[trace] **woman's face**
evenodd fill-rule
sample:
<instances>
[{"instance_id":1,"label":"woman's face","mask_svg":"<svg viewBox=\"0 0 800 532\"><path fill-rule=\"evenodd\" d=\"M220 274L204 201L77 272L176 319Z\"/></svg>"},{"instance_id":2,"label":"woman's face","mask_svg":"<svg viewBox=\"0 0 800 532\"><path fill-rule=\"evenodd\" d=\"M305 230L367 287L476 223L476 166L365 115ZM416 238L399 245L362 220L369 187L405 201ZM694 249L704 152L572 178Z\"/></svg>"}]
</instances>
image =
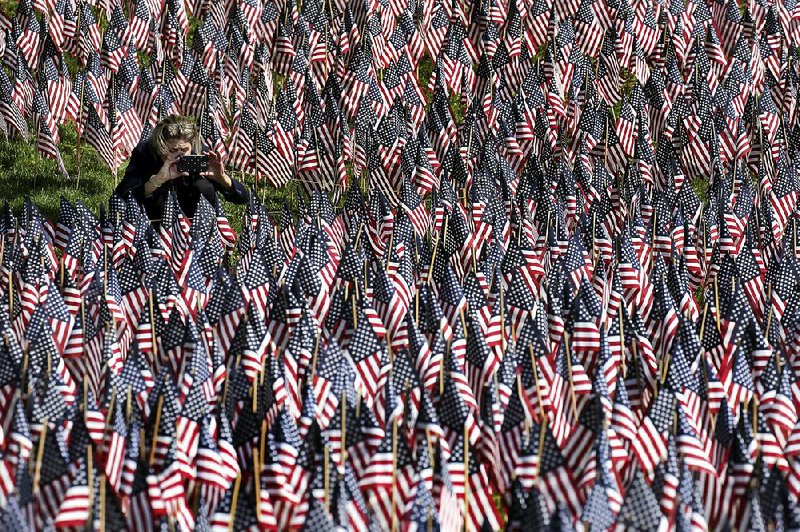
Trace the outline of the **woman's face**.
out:
<instances>
[{"instance_id":1,"label":"woman's face","mask_svg":"<svg viewBox=\"0 0 800 532\"><path fill-rule=\"evenodd\" d=\"M167 152L164 158L176 159L184 155L190 154L192 149L192 144L188 141L184 139L172 139L167 141L166 142Z\"/></svg>"}]
</instances>

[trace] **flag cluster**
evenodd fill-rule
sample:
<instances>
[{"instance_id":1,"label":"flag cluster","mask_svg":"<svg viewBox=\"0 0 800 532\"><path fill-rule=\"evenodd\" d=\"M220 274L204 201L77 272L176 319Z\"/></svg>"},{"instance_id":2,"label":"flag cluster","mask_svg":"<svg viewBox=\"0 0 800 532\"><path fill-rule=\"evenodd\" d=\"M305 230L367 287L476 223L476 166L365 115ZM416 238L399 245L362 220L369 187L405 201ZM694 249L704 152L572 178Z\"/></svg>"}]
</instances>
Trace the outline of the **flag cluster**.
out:
<instances>
[{"instance_id":1,"label":"flag cluster","mask_svg":"<svg viewBox=\"0 0 800 532\"><path fill-rule=\"evenodd\" d=\"M288 210L278 224L254 201L237 238L223 212L202 199L194 219L185 218L172 195L159 228L154 230L137 204L113 197L98 219L83 205L63 201L58 223L50 223L29 203L18 220L7 209L0 220L0 390L2 397L0 444L0 524L4 529L79 528L154 530L167 526L182 530L305 529L498 529L502 527L689 528L796 526L800 477L797 361L800 273L793 226L775 246L759 247L772 228L760 225L771 204L754 205L757 194L749 179L717 179L706 208L688 191L697 212L684 218L686 206L649 198L644 183L629 203L572 196L572 211L554 181L530 169L514 188L483 176L459 199L446 177L427 209L409 183L399 208L389 208L379 190L366 202L356 186L349 189L344 205L336 210L324 193L314 192L295 221Z\"/></svg>"},{"instance_id":2,"label":"flag cluster","mask_svg":"<svg viewBox=\"0 0 800 532\"><path fill-rule=\"evenodd\" d=\"M98 219L85 206L63 203L58 223L47 222L30 203L17 220L7 211L0 220L0 529L90 526L113 529L421 529L576 528L800 528L800 249L797 244L800 131L797 103L800 8L792 2L569 0L458 2L237 1L89 2L27 0L6 24L3 58L15 76L0 71L0 112L7 131L27 132L24 116L33 116L40 150L58 159L57 125L71 119L113 168L159 117L175 111L199 116L205 144L226 151L230 163L279 187L296 178L307 191L298 211L277 220L253 202L237 238L220 207L203 202L191 221L170 198L160 228L152 229L137 205L115 197ZM81 69L71 77L63 54L77 56ZM417 72L429 61L434 70L423 87ZM197 25L188 45L189 15ZM98 11L109 21L102 33Z\"/></svg>"}]
</instances>

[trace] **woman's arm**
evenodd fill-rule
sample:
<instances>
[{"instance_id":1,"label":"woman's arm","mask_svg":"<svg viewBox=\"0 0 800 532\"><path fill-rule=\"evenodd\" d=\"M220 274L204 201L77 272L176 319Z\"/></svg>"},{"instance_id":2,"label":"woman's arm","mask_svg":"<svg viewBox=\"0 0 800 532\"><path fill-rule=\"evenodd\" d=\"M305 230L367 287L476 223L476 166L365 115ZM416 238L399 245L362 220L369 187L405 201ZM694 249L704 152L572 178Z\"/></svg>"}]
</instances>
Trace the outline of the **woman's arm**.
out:
<instances>
[{"instance_id":1,"label":"woman's arm","mask_svg":"<svg viewBox=\"0 0 800 532\"><path fill-rule=\"evenodd\" d=\"M148 141L143 141L136 146L132 152L123 178L116 189L116 193L125 198L130 192L140 202L153 193L155 188L153 183L148 182L154 174L158 174L162 165L161 161L154 156L150 149Z\"/></svg>"},{"instance_id":2,"label":"woman's arm","mask_svg":"<svg viewBox=\"0 0 800 532\"><path fill-rule=\"evenodd\" d=\"M186 174L177 172L174 166L174 157L163 162L155 158L148 152L149 148L146 143L142 143L133 151L123 179L117 187L116 193L125 198L130 192L140 202L154 194L158 189L171 180Z\"/></svg>"},{"instance_id":3,"label":"woman's arm","mask_svg":"<svg viewBox=\"0 0 800 532\"><path fill-rule=\"evenodd\" d=\"M166 183L175 178L170 175L171 171L168 165L165 173L163 169L157 174L152 175L144 184L142 189L145 197L151 196L155 191Z\"/></svg>"},{"instance_id":4,"label":"woman's arm","mask_svg":"<svg viewBox=\"0 0 800 532\"><path fill-rule=\"evenodd\" d=\"M139 147L137 147L133 152L123 178L117 186L115 192L121 197L125 198L132 193L140 202L144 197L143 186L149 176L145 176L145 171L143 167L143 162Z\"/></svg>"},{"instance_id":5,"label":"woman's arm","mask_svg":"<svg viewBox=\"0 0 800 532\"><path fill-rule=\"evenodd\" d=\"M213 181L215 187L227 201L236 204L246 204L249 200L249 191L242 183L237 180L226 175L227 183L221 185L219 182Z\"/></svg>"},{"instance_id":6,"label":"woman's arm","mask_svg":"<svg viewBox=\"0 0 800 532\"><path fill-rule=\"evenodd\" d=\"M249 191L242 183L228 175L225 169L221 156L215 151L209 151L209 170L202 175L211 181L215 188L227 201L237 204L246 204L249 200Z\"/></svg>"}]
</instances>

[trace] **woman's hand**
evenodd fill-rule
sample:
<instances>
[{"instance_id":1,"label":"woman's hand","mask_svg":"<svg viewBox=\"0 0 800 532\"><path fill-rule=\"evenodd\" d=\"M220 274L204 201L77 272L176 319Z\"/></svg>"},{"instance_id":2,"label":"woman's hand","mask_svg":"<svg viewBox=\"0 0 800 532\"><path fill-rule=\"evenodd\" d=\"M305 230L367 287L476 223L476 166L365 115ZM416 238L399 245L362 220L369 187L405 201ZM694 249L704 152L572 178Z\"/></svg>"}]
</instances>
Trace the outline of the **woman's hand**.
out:
<instances>
[{"instance_id":1,"label":"woman's hand","mask_svg":"<svg viewBox=\"0 0 800 532\"><path fill-rule=\"evenodd\" d=\"M149 196L155 192L155 190L172 180L189 175L187 172L178 172L177 167L177 162L180 157L179 153L167 157L164 161L158 173L151 177L145 184L145 196Z\"/></svg>"},{"instance_id":2,"label":"woman's hand","mask_svg":"<svg viewBox=\"0 0 800 532\"><path fill-rule=\"evenodd\" d=\"M202 173L203 176L218 183L226 189L230 189L232 186L232 182L226 173L223 160L220 154L216 150L211 150L207 152L209 159L209 170Z\"/></svg>"},{"instance_id":3,"label":"woman's hand","mask_svg":"<svg viewBox=\"0 0 800 532\"><path fill-rule=\"evenodd\" d=\"M156 177L160 184L162 185L172 180L182 177L189 177L189 172L178 172L177 167L177 163L181 156L180 154L175 154L167 157L158 173Z\"/></svg>"}]
</instances>

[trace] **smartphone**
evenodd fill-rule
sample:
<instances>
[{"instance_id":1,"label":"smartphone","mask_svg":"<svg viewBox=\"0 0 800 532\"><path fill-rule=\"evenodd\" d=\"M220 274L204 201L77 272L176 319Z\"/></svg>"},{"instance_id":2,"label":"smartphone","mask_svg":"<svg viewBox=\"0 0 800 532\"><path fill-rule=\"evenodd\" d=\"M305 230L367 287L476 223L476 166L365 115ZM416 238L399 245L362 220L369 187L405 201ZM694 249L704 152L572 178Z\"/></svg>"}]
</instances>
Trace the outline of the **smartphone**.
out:
<instances>
[{"instance_id":1,"label":"smartphone","mask_svg":"<svg viewBox=\"0 0 800 532\"><path fill-rule=\"evenodd\" d=\"M179 158L177 165L177 172L186 172L192 175L197 175L209 169L209 159L207 155L186 155Z\"/></svg>"}]
</instances>

